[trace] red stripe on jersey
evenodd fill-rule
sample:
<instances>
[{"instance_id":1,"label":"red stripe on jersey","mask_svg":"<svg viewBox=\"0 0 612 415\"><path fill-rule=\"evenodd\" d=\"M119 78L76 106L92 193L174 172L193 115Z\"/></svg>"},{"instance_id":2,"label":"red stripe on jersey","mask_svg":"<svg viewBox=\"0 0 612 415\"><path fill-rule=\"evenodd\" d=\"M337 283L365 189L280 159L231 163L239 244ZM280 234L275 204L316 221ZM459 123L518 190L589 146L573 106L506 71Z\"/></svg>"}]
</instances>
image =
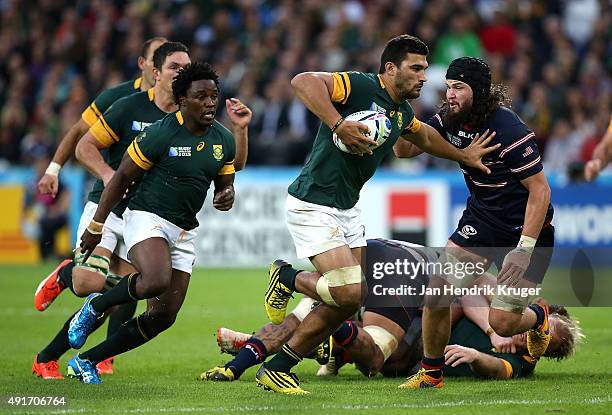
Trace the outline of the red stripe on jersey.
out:
<instances>
[{"instance_id":1,"label":"red stripe on jersey","mask_svg":"<svg viewBox=\"0 0 612 415\"><path fill-rule=\"evenodd\" d=\"M532 132L522 138L505 149L501 151L499 156L500 158L504 157L505 154L519 146L527 141L536 135Z\"/></svg>"}]
</instances>

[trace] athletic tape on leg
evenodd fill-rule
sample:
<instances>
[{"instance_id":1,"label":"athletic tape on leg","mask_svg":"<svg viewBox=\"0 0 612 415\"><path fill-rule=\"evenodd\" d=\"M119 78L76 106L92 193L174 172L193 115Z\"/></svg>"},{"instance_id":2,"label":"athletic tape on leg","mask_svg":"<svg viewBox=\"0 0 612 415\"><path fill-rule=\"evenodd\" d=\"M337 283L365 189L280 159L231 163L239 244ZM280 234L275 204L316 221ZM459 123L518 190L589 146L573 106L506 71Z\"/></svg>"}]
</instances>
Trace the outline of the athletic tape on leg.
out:
<instances>
[{"instance_id":1,"label":"athletic tape on leg","mask_svg":"<svg viewBox=\"0 0 612 415\"><path fill-rule=\"evenodd\" d=\"M318 280L316 286L316 291L324 302L335 307L339 307L339 306L331 295L329 288L361 283L362 279L361 267L357 265L355 266L345 267L331 270L323 274Z\"/></svg>"},{"instance_id":2,"label":"athletic tape on leg","mask_svg":"<svg viewBox=\"0 0 612 415\"><path fill-rule=\"evenodd\" d=\"M530 299L530 296L521 296L517 294L505 294L502 290L502 294L498 294L492 299L491 304L491 308L509 312L517 314L522 314L522 313L529 303Z\"/></svg>"},{"instance_id":3,"label":"athletic tape on leg","mask_svg":"<svg viewBox=\"0 0 612 415\"><path fill-rule=\"evenodd\" d=\"M303 297L296 306L291 313L301 322L309 314L313 307L313 304L317 302L317 301L309 297Z\"/></svg>"},{"instance_id":4,"label":"athletic tape on leg","mask_svg":"<svg viewBox=\"0 0 612 415\"><path fill-rule=\"evenodd\" d=\"M398 346L398 342L396 338L389 332L385 329L380 326L371 325L363 327L363 330L369 334L377 346L381 351L384 357L385 362L392 353L396 350Z\"/></svg>"},{"instance_id":5,"label":"athletic tape on leg","mask_svg":"<svg viewBox=\"0 0 612 415\"><path fill-rule=\"evenodd\" d=\"M84 264L82 261L84 255L78 253L75 257L75 262L77 267L84 269L88 271L96 273L106 278L108 274L110 265L110 260L104 256L96 255L91 255Z\"/></svg>"},{"instance_id":6,"label":"athletic tape on leg","mask_svg":"<svg viewBox=\"0 0 612 415\"><path fill-rule=\"evenodd\" d=\"M437 275L457 288L467 288L472 286L475 280L479 275L476 274L476 266L473 273L463 272L464 275L460 277L453 272L446 273L444 271ZM465 269L465 262L453 255L451 252L446 251L440 256L439 261L442 265L441 269L444 270L448 269L453 270Z\"/></svg>"}]
</instances>

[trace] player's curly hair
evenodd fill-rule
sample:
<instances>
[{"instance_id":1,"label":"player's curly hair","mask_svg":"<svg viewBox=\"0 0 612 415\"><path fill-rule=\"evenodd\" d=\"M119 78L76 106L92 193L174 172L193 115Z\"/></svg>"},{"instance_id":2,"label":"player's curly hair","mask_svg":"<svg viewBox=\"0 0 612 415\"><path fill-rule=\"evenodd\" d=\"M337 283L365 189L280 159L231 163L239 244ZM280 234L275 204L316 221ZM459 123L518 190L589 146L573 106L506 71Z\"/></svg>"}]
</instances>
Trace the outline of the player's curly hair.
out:
<instances>
[{"instance_id":1,"label":"player's curly hair","mask_svg":"<svg viewBox=\"0 0 612 415\"><path fill-rule=\"evenodd\" d=\"M571 317L569 313L565 307L558 305L549 305L549 318L558 320L556 327L556 334L560 339L559 345L555 347L548 347L543 356L558 361L566 359L573 355L577 348L577 346L583 342L585 337L580 326L580 322Z\"/></svg>"},{"instance_id":2,"label":"player's curly hair","mask_svg":"<svg viewBox=\"0 0 612 415\"><path fill-rule=\"evenodd\" d=\"M450 112L448 102L444 99L440 106L443 122L445 126L451 127L457 124L465 124L474 129L479 127L485 120L485 119L501 106L511 107L512 101L509 95L508 87L502 84L492 84L489 95L485 98L473 104L471 109L467 114L455 115Z\"/></svg>"},{"instance_id":3,"label":"player's curly hair","mask_svg":"<svg viewBox=\"0 0 612 415\"><path fill-rule=\"evenodd\" d=\"M173 80L172 87L173 96L176 103L179 104L181 97L185 97L193 81L204 80L213 80L218 89L219 83L219 79L218 75L210 64L208 63L196 61L188 65L179 71L175 79Z\"/></svg>"}]
</instances>

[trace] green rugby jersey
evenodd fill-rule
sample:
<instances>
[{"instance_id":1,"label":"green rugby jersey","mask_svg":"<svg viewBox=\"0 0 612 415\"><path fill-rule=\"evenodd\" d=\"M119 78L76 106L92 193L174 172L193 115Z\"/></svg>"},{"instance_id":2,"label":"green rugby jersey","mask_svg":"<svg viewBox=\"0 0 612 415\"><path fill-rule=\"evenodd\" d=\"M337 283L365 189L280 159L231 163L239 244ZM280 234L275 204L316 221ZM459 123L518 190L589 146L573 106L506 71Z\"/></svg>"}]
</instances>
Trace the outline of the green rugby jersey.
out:
<instances>
[{"instance_id":1,"label":"green rugby jersey","mask_svg":"<svg viewBox=\"0 0 612 415\"><path fill-rule=\"evenodd\" d=\"M161 110L154 102L154 89L152 88L147 91L136 93L118 100L106 111L90 129L95 138L107 149L105 159L108 165L116 171L126 150L135 137L151 124L163 118L167 113ZM88 200L98 204L104 187L103 181L98 178L88 196ZM123 200L112 211L120 217L127 206L127 200Z\"/></svg>"},{"instance_id":2,"label":"green rugby jersey","mask_svg":"<svg viewBox=\"0 0 612 415\"><path fill-rule=\"evenodd\" d=\"M372 176L386 155L391 152L396 141L405 129L415 133L420 127L420 122L416 119L412 108L407 101L396 105L389 95L380 76L372 73L352 72L332 73L334 85L331 99L339 113L344 117L359 111L372 110L384 113L391 121L392 129L388 140L373 151L373 155L358 156L340 151L333 143L331 130L322 122L320 126L314 142L311 154L297 179L289 186L288 193L302 201L343 209L352 208L358 201L361 188Z\"/></svg>"},{"instance_id":3,"label":"green rugby jersey","mask_svg":"<svg viewBox=\"0 0 612 415\"><path fill-rule=\"evenodd\" d=\"M497 353L494 349L489 337L476 324L464 317L453 326L450 339L448 344L457 344L475 349L483 353L502 359L507 370L511 377L526 377L533 373L537 360L535 360L528 355L505 353ZM444 367L444 376L479 377L472 372L468 364L462 364L455 367L447 366Z\"/></svg>"},{"instance_id":4,"label":"green rugby jersey","mask_svg":"<svg viewBox=\"0 0 612 415\"><path fill-rule=\"evenodd\" d=\"M215 120L205 136L194 136L185 128L181 111L168 115L151 126L134 140L127 150L130 157L136 164L147 171L129 205L129 209L151 212L167 220L186 231L198 227L196 216L202 207L211 183L217 175L234 174L235 141L232 134L223 126Z\"/></svg>"},{"instance_id":5,"label":"green rugby jersey","mask_svg":"<svg viewBox=\"0 0 612 415\"><path fill-rule=\"evenodd\" d=\"M135 80L128 81L102 91L86 109L81 116L84 121L91 127L95 124L101 115L105 113L108 108L116 101L121 98L125 97L140 91L140 89L142 82L142 78L140 77Z\"/></svg>"}]
</instances>

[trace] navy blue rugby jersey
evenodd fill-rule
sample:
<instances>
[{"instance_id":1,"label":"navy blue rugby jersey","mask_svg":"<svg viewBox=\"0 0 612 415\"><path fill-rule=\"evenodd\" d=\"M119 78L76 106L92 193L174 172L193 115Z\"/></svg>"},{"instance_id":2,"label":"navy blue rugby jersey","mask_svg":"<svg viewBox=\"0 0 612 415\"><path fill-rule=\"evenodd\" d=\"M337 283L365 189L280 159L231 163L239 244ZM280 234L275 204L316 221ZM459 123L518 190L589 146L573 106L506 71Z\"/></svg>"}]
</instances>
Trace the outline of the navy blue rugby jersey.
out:
<instances>
[{"instance_id":1,"label":"navy blue rugby jersey","mask_svg":"<svg viewBox=\"0 0 612 415\"><path fill-rule=\"evenodd\" d=\"M439 112L426 122L437 130L449 143L459 148L466 148L478 133L482 133L488 129L497 133L489 145L501 143L501 147L484 157L482 162L492 171L489 175L475 168L460 164L470 195L467 202L467 208L478 217L491 225L513 233L521 234L529 191L519 182L543 170L540 154L535 139L535 135L525 124L516 113L506 107L498 107L479 128L473 130L463 124L447 129ZM545 225L551 222L553 215L553 207L549 204L546 216Z\"/></svg>"}]
</instances>

